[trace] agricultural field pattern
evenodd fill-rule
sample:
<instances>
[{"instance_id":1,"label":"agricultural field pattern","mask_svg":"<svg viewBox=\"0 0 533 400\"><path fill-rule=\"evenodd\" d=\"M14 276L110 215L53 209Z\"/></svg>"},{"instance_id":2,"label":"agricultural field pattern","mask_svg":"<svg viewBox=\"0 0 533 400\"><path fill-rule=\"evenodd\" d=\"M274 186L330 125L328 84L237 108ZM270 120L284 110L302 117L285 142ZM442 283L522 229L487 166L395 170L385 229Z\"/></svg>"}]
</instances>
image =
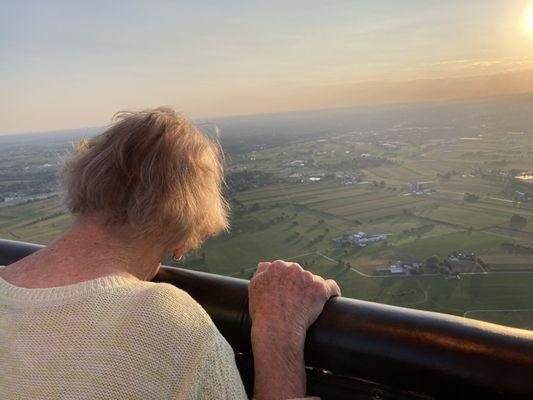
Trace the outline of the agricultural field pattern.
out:
<instances>
[{"instance_id":1,"label":"agricultural field pattern","mask_svg":"<svg viewBox=\"0 0 533 400\"><path fill-rule=\"evenodd\" d=\"M314 273L337 280L345 297L439 312L529 329L533 328L533 127L530 123L533 103L530 97L493 99L451 104L418 105L360 110L324 111L322 115L301 113L228 119L222 119L201 125L209 135L213 124L221 128L226 170L225 194L232 207L230 231L210 240L178 262L167 259L167 265L249 279L259 261L282 259L297 262ZM62 155L82 136L95 134L97 129L0 137L0 238L48 244L67 229L72 219L61 204L57 175ZM503 110L511 105L518 115L506 114L507 120L495 111L484 114L478 110ZM428 115L439 115L428 123ZM313 118L319 118L322 125L313 123Z\"/></svg>"}]
</instances>

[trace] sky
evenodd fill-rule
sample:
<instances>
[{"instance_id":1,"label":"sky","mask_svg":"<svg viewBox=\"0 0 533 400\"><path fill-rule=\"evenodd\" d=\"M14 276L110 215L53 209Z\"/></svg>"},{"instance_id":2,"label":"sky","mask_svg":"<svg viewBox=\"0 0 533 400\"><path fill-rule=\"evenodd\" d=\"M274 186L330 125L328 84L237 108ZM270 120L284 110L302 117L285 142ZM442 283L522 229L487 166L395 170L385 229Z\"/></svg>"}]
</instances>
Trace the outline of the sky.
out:
<instances>
[{"instance_id":1,"label":"sky","mask_svg":"<svg viewBox=\"0 0 533 400\"><path fill-rule=\"evenodd\" d=\"M106 125L115 112L169 105L191 117L235 115L470 97L533 92L533 1L519 0L371 0L309 0L257 1L253 0L137 1L0 1L0 134Z\"/></svg>"}]
</instances>

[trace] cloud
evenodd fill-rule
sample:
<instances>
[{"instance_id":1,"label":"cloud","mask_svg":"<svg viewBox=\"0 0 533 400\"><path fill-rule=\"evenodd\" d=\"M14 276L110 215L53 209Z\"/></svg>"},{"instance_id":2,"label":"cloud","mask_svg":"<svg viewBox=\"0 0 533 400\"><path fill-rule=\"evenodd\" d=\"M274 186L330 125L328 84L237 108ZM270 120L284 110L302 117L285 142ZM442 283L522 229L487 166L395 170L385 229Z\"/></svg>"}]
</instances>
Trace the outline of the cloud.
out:
<instances>
[{"instance_id":1,"label":"cloud","mask_svg":"<svg viewBox=\"0 0 533 400\"><path fill-rule=\"evenodd\" d=\"M419 64L405 70L411 73L417 73L424 77L436 76L445 77L465 77L475 75L489 75L508 72L516 72L533 69L533 59L528 57L520 58L484 59L465 59L449 60L433 63Z\"/></svg>"}]
</instances>

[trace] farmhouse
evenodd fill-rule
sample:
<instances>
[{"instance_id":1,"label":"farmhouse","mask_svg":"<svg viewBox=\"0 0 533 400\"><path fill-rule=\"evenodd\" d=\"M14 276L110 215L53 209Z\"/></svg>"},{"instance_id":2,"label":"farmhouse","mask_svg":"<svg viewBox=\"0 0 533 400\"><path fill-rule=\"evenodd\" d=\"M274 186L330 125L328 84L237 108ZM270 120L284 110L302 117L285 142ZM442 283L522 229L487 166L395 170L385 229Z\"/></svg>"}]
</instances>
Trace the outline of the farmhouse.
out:
<instances>
[{"instance_id":1,"label":"farmhouse","mask_svg":"<svg viewBox=\"0 0 533 400\"><path fill-rule=\"evenodd\" d=\"M405 271L403 267L399 265L391 265L390 268L390 272L393 274L403 274Z\"/></svg>"},{"instance_id":2,"label":"farmhouse","mask_svg":"<svg viewBox=\"0 0 533 400\"><path fill-rule=\"evenodd\" d=\"M379 267L374 270L378 273L393 274L405 274L416 273L420 272L421 268L421 263L414 262L404 263L406 262L397 261L396 263L391 265L388 267Z\"/></svg>"},{"instance_id":3,"label":"farmhouse","mask_svg":"<svg viewBox=\"0 0 533 400\"><path fill-rule=\"evenodd\" d=\"M361 247L365 247L369 244L377 242L386 240L390 234L386 234L368 235L364 232L357 232L350 234L344 234L338 237L332 239L332 243L333 242L338 245L342 245L346 243L355 244Z\"/></svg>"},{"instance_id":4,"label":"farmhouse","mask_svg":"<svg viewBox=\"0 0 533 400\"><path fill-rule=\"evenodd\" d=\"M456 251L447 256L448 261L452 262L467 261L475 261L476 257L474 253L470 253L456 252Z\"/></svg>"},{"instance_id":5,"label":"farmhouse","mask_svg":"<svg viewBox=\"0 0 533 400\"><path fill-rule=\"evenodd\" d=\"M529 201L533 200L533 194L528 192L517 190L515 192L515 198L519 201Z\"/></svg>"},{"instance_id":6,"label":"farmhouse","mask_svg":"<svg viewBox=\"0 0 533 400\"><path fill-rule=\"evenodd\" d=\"M431 187L428 186L434 182L432 181L427 181L425 182L414 182L407 184L407 188L410 194L417 195L428 195L432 193L433 191Z\"/></svg>"},{"instance_id":7,"label":"farmhouse","mask_svg":"<svg viewBox=\"0 0 533 400\"><path fill-rule=\"evenodd\" d=\"M288 176L287 179L290 183L302 183L303 181L303 175L301 174L295 173Z\"/></svg>"}]
</instances>

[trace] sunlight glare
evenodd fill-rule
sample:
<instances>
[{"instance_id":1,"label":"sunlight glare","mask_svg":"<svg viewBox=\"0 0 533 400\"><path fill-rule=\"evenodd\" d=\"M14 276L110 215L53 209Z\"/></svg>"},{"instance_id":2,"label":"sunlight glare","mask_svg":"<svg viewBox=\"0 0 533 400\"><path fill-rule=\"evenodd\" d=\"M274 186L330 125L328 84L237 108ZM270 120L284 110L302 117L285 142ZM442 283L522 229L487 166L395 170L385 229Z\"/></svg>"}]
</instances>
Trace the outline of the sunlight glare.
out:
<instances>
[{"instance_id":1,"label":"sunlight glare","mask_svg":"<svg viewBox=\"0 0 533 400\"><path fill-rule=\"evenodd\" d=\"M523 16L522 24L524 32L530 37L533 39L533 2L530 2L528 6L525 9Z\"/></svg>"}]
</instances>

